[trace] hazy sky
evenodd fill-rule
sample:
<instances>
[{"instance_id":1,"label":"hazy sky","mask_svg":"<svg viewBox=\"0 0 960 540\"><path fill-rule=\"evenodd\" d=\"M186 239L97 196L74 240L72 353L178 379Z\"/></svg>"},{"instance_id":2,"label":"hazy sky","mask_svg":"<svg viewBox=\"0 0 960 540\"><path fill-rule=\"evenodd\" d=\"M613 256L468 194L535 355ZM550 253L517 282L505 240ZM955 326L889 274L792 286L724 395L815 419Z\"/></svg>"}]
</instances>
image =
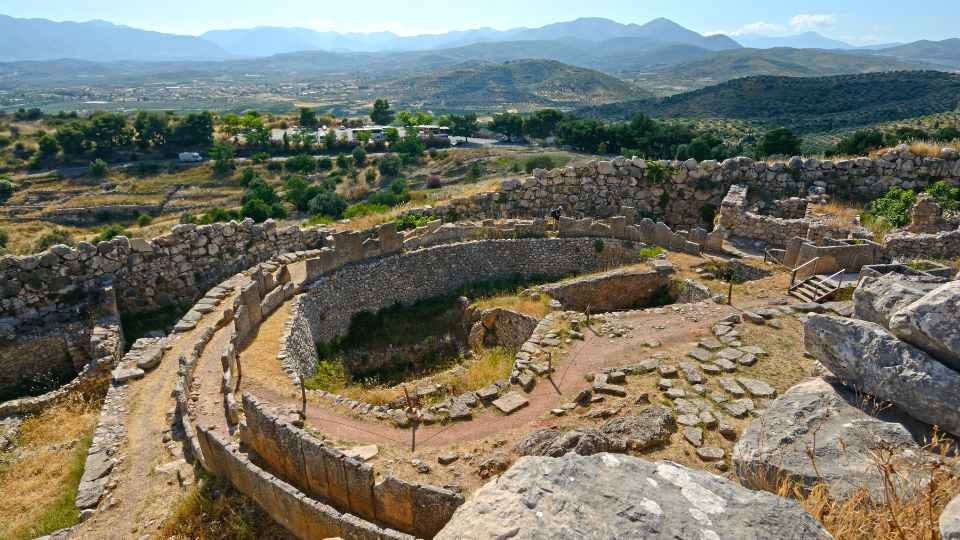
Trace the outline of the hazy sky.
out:
<instances>
[{"instance_id":1,"label":"hazy sky","mask_svg":"<svg viewBox=\"0 0 960 540\"><path fill-rule=\"evenodd\" d=\"M276 0L255 2L239 0L0 0L0 13L12 16L81 21L99 19L140 28L184 34L199 34L206 30L258 26L300 26L318 30L361 31L389 30L402 35L443 32L488 26L504 29L520 26L536 26L586 16L606 17L622 22L642 23L656 17L666 17L701 33L784 35L809 30L816 30L830 37L860 44L923 39L943 39L960 35L957 0L926 0L914 3L897 0L810 0L792 2L781 0L476 0L365 0L352 2L323 0Z\"/></svg>"}]
</instances>

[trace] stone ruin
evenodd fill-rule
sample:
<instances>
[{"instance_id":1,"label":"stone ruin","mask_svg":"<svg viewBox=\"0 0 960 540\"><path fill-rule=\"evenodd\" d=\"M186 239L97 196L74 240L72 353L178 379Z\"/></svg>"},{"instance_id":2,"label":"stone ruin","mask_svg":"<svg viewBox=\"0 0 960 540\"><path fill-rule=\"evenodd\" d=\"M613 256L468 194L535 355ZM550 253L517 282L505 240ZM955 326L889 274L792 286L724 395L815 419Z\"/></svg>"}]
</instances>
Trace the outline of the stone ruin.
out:
<instances>
[{"instance_id":1,"label":"stone ruin","mask_svg":"<svg viewBox=\"0 0 960 540\"><path fill-rule=\"evenodd\" d=\"M881 245L848 241L849 231L834 231L799 218L804 199L782 199L769 216L749 212L745 206L749 188L760 186L783 197L812 185L834 193L875 196L894 186L923 187L930 177L960 179L960 163L955 152L922 159L900 148L879 158L838 161L798 160L767 165L744 158L715 162L651 162L622 159L536 173L522 182L506 181L499 192L478 194L443 207L418 209L439 218L426 226L402 234L391 225L353 232L242 223L176 227L171 234L149 241L122 237L97 245L57 246L38 256L0 258L0 364L45 368L75 357L99 377L114 371L78 499L86 515L99 506L122 455L128 386L165 362L177 362L176 413L191 457L209 472L225 478L289 530L301 538L366 538L465 537L482 529L476 514L514 516L511 495L542 481L555 486L563 479L536 474L544 458L527 457L488 495L505 503L482 510L487 494L469 502L446 488L385 478L301 428L302 417L273 408L252 394L236 398L242 370L237 356L265 318L289 301L291 308L277 360L296 381L316 363L315 344L341 335L356 311L381 309L389 302L412 302L483 274L596 269L627 263L643 244L691 255L722 251L727 237L743 236L803 257L872 250L872 263L960 252L958 232L897 233ZM787 428L778 420L811 403L862 423L863 430L853 434L842 424L831 424L825 433L836 440L857 441L881 435L904 449L916 444L913 422L938 424L956 435L958 412L948 396L956 394L956 282L890 287L917 292L869 296L875 285L867 281L855 300L858 315L881 323L814 314L807 319L807 349L849 388L829 377L802 384L768 403L762 414L775 429ZM816 522L790 501L746 490L702 472L602 453L591 458L563 457L562 469L583 479L628 473L665 489L631 492L652 516L690 491L715 495L730 512L716 512L717 498L690 503L713 523L704 537L733 534L743 521L731 502L752 496L751 511L771 516L769 535L804 527L810 537L829 537ZM523 391L543 373L542 350L554 339L552 324L578 316L562 310L539 322L521 346L511 378L477 396L504 410L522 407ZM143 313L178 302L193 303L169 337L137 341L124 356L118 315ZM691 352L704 358L703 367L718 375L757 360L727 323L713 328L717 338ZM770 434L747 432L733 455L738 469L810 480L796 459L772 468L771 458L750 445ZM224 425L212 426L195 399L206 375L197 366L210 361L219 363L217 384ZM615 396L622 377L666 372L670 366L638 365L596 374L590 389ZM896 403L901 419L875 418L852 406L850 394L859 390ZM775 397L759 380L726 376L729 391L763 400ZM37 411L70 389L70 385L48 395L0 405L3 414ZM580 433L552 435L547 447L568 448L602 440ZM754 401L744 397L718 402L729 414L749 415ZM862 359L875 357L912 375L891 379ZM709 420L695 398L684 401L685 417ZM704 376L700 367L689 362L678 369L688 381ZM543 216L561 203L568 213L553 227ZM671 516L660 524L672 530L684 530L693 522ZM709 298L709 291L687 286L683 289L693 303ZM591 508L602 527L619 523L602 508ZM711 208L720 212L720 225L710 232L704 219ZM757 312L743 317L765 325L777 314ZM956 510L941 517L945 538L955 523ZM488 327L479 313L484 332L511 334L494 320ZM573 491L559 491L543 508L555 508ZM621 441L625 427L612 425L604 435ZM441 414L459 411L465 401L449 400ZM696 441L696 425L682 425L686 441ZM717 449L697 447L696 454L709 461ZM391 421L398 412L363 409ZM415 285L396 277L412 273L422 280ZM338 406L364 408L331 395ZM303 264L305 277L290 272L294 264ZM639 434L631 433L628 444L640 444ZM574 291L569 305L583 307ZM168 359L174 347L183 355ZM659 222L646 216L671 216Z\"/></svg>"}]
</instances>

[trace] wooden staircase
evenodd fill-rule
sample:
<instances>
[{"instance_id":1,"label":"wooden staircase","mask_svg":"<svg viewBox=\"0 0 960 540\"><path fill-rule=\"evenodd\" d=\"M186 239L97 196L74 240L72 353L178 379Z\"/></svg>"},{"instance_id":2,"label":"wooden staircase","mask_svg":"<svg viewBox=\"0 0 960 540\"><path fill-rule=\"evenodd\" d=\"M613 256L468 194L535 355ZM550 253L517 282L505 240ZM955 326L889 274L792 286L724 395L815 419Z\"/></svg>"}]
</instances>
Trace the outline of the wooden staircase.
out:
<instances>
[{"instance_id":1,"label":"wooden staircase","mask_svg":"<svg viewBox=\"0 0 960 540\"><path fill-rule=\"evenodd\" d=\"M830 284L829 279L824 279L817 276L812 276L796 284L789 289L789 294L794 297L799 299L804 302L822 303L829 300L836 294L840 287Z\"/></svg>"}]
</instances>

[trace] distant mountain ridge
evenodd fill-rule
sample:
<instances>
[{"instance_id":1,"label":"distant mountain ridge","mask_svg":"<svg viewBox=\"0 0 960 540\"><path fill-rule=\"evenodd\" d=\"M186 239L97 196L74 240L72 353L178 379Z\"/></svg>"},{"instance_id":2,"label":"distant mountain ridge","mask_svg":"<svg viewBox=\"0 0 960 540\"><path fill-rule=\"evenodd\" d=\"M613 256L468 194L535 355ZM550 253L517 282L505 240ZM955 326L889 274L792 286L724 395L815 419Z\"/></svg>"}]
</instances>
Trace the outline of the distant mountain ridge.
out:
<instances>
[{"instance_id":1,"label":"distant mountain ridge","mask_svg":"<svg viewBox=\"0 0 960 540\"><path fill-rule=\"evenodd\" d=\"M737 41L745 47L762 49L788 47L792 48L837 49L855 49L854 45L838 40L828 38L814 31L810 31L794 35L786 36L738 36Z\"/></svg>"},{"instance_id":2,"label":"distant mountain ridge","mask_svg":"<svg viewBox=\"0 0 960 540\"><path fill-rule=\"evenodd\" d=\"M153 32L115 25L104 21L72 22L55 22L43 19L21 19L0 15L0 61L49 60L67 58L102 61L136 60L149 61L215 60L229 58L229 54L216 44L197 37Z\"/></svg>"}]
</instances>

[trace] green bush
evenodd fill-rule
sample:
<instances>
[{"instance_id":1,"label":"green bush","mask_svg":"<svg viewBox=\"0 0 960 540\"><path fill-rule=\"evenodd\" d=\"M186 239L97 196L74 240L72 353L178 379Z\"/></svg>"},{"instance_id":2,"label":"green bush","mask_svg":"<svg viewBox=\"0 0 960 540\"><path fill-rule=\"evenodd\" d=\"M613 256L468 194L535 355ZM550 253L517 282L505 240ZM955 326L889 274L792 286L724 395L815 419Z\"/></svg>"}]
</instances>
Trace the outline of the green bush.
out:
<instances>
[{"instance_id":1,"label":"green bush","mask_svg":"<svg viewBox=\"0 0 960 540\"><path fill-rule=\"evenodd\" d=\"M150 215L146 214L140 214L137 219L137 223L139 227L145 227L151 224L153 219Z\"/></svg>"},{"instance_id":2,"label":"green bush","mask_svg":"<svg viewBox=\"0 0 960 540\"><path fill-rule=\"evenodd\" d=\"M358 146L352 152L352 156L354 164L358 168L362 167L366 164L367 158L367 153L363 148Z\"/></svg>"},{"instance_id":3,"label":"green bush","mask_svg":"<svg viewBox=\"0 0 960 540\"><path fill-rule=\"evenodd\" d=\"M13 187L12 183L8 180L0 177L0 204L4 203L12 196L13 192Z\"/></svg>"},{"instance_id":4,"label":"green bush","mask_svg":"<svg viewBox=\"0 0 960 540\"><path fill-rule=\"evenodd\" d=\"M99 158L90 163L88 171L91 176L95 178L102 178L106 177L109 171L109 168L106 162L102 159Z\"/></svg>"},{"instance_id":5,"label":"green bush","mask_svg":"<svg viewBox=\"0 0 960 540\"><path fill-rule=\"evenodd\" d=\"M916 194L911 190L904 190L895 186L883 196L871 202L861 219L866 224L877 223L879 219L895 228L905 226L909 220L908 210L916 201Z\"/></svg>"},{"instance_id":6,"label":"green bush","mask_svg":"<svg viewBox=\"0 0 960 540\"><path fill-rule=\"evenodd\" d=\"M267 162L271 156L266 152L259 152L252 154L251 159L255 164L261 164Z\"/></svg>"},{"instance_id":7,"label":"green bush","mask_svg":"<svg viewBox=\"0 0 960 540\"><path fill-rule=\"evenodd\" d=\"M307 154L301 154L287 159L285 167L288 172L308 174L317 170L317 161L311 156Z\"/></svg>"},{"instance_id":8,"label":"green bush","mask_svg":"<svg viewBox=\"0 0 960 540\"><path fill-rule=\"evenodd\" d=\"M0 229L0 250L5 249L7 246L9 241L9 237L8 233L4 230Z\"/></svg>"},{"instance_id":9,"label":"green bush","mask_svg":"<svg viewBox=\"0 0 960 540\"><path fill-rule=\"evenodd\" d=\"M553 158L548 155L542 155L529 158L526 162L525 169L527 173L531 173L536 169L544 169L549 170L555 168L556 164L553 159Z\"/></svg>"},{"instance_id":10,"label":"green bush","mask_svg":"<svg viewBox=\"0 0 960 540\"><path fill-rule=\"evenodd\" d=\"M62 229L55 229L40 237L35 244L35 251L43 251L54 245L63 244L63 245L72 246L77 245L71 234L67 231Z\"/></svg>"},{"instance_id":11,"label":"green bush","mask_svg":"<svg viewBox=\"0 0 960 540\"><path fill-rule=\"evenodd\" d=\"M273 172L278 172L282 170L284 166L283 162L277 161L269 161L266 165L266 170Z\"/></svg>"},{"instance_id":12,"label":"green bush","mask_svg":"<svg viewBox=\"0 0 960 540\"><path fill-rule=\"evenodd\" d=\"M333 190L324 190L311 199L308 204L308 210L311 214L328 216L335 219L339 219L348 206L347 201Z\"/></svg>"},{"instance_id":13,"label":"green bush","mask_svg":"<svg viewBox=\"0 0 960 540\"><path fill-rule=\"evenodd\" d=\"M391 208L390 206L381 204L374 204L367 202L352 204L344 211L342 217L346 219L352 219L360 217L388 212Z\"/></svg>"},{"instance_id":14,"label":"green bush","mask_svg":"<svg viewBox=\"0 0 960 540\"><path fill-rule=\"evenodd\" d=\"M395 155L385 155L378 160L377 167L381 175L388 178L392 178L398 176L400 173L402 165L401 159Z\"/></svg>"},{"instance_id":15,"label":"green bush","mask_svg":"<svg viewBox=\"0 0 960 540\"><path fill-rule=\"evenodd\" d=\"M106 228L91 241L94 244L111 240L118 236L126 236L127 234L126 230L121 226L117 224L113 224Z\"/></svg>"},{"instance_id":16,"label":"green bush","mask_svg":"<svg viewBox=\"0 0 960 540\"><path fill-rule=\"evenodd\" d=\"M474 181L479 180L483 176L484 172L482 165L478 162L474 162L469 166L465 176L468 181Z\"/></svg>"},{"instance_id":17,"label":"green bush","mask_svg":"<svg viewBox=\"0 0 960 540\"><path fill-rule=\"evenodd\" d=\"M664 253L664 251L661 247L657 246L650 247L639 249L639 258L644 261L654 259Z\"/></svg>"},{"instance_id":18,"label":"green bush","mask_svg":"<svg viewBox=\"0 0 960 540\"><path fill-rule=\"evenodd\" d=\"M420 213L411 213L399 217L396 221L398 230L408 230L417 228L425 225L434 219L432 216L427 215Z\"/></svg>"},{"instance_id":19,"label":"green bush","mask_svg":"<svg viewBox=\"0 0 960 540\"><path fill-rule=\"evenodd\" d=\"M351 166L352 162L350 157L346 154L340 153L336 158L336 165L338 169L343 170L348 170Z\"/></svg>"},{"instance_id":20,"label":"green bush","mask_svg":"<svg viewBox=\"0 0 960 540\"><path fill-rule=\"evenodd\" d=\"M926 193L930 194L936 201L940 205L943 210L957 210L960 206L960 188L951 187L946 181L941 180L935 183L926 190Z\"/></svg>"},{"instance_id":21,"label":"green bush","mask_svg":"<svg viewBox=\"0 0 960 540\"><path fill-rule=\"evenodd\" d=\"M317 160L317 169L321 171L330 171L333 167L333 161L328 157L323 157Z\"/></svg>"},{"instance_id":22,"label":"green bush","mask_svg":"<svg viewBox=\"0 0 960 540\"><path fill-rule=\"evenodd\" d=\"M260 178L255 169L248 167L241 170L239 181L243 186L247 186L254 180Z\"/></svg>"},{"instance_id":23,"label":"green bush","mask_svg":"<svg viewBox=\"0 0 960 540\"><path fill-rule=\"evenodd\" d=\"M770 131L763 135L760 141L758 148L761 153L764 157L774 155L792 156L800 154L801 140L790 129L784 128L779 128Z\"/></svg>"}]
</instances>

